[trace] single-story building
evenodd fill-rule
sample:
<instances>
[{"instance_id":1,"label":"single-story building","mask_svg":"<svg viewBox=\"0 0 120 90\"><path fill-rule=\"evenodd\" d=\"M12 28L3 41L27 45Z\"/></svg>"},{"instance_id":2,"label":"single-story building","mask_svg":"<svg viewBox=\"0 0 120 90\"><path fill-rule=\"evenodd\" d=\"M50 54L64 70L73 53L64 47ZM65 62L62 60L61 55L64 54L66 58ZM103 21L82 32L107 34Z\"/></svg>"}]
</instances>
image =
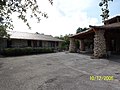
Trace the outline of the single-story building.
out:
<instances>
[{"instance_id":1,"label":"single-story building","mask_svg":"<svg viewBox=\"0 0 120 90\"><path fill-rule=\"evenodd\" d=\"M0 47L3 48L19 48L30 47L34 47L49 48L53 48L57 49L60 48L61 44L63 40L58 39L53 37L54 36L49 35L45 35L37 33L20 32L16 31L8 31L9 36L10 34L10 39L2 38L4 39L0 40Z\"/></svg>"},{"instance_id":2,"label":"single-story building","mask_svg":"<svg viewBox=\"0 0 120 90\"><path fill-rule=\"evenodd\" d=\"M107 55L109 51L110 54L110 52L113 53L120 53L120 16L115 16L117 17L114 17L105 21L104 24L105 25L97 26L90 26L92 25L88 26L91 28L87 30L74 35L70 37L70 42L69 51L72 52L76 52L75 43L75 39L79 40L80 42L80 49L81 51L85 51L85 41L88 40L90 44L89 44L90 46L88 47L92 47L89 49L92 49L94 53L93 52L94 57L95 57L99 58Z\"/></svg>"}]
</instances>

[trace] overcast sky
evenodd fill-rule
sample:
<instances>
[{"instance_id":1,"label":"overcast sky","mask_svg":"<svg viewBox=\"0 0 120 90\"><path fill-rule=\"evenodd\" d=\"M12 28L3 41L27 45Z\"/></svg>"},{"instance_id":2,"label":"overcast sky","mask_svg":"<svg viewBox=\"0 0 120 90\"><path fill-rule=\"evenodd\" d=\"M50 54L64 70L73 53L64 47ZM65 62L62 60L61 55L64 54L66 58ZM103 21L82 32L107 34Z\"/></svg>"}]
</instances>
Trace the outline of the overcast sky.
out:
<instances>
[{"instance_id":1,"label":"overcast sky","mask_svg":"<svg viewBox=\"0 0 120 90\"><path fill-rule=\"evenodd\" d=\"M13 15L14 27L14 31L31 32L35 33L36 32L43 33L49 35L58 36L68 34L75 34L78 27L85 28L83 27L88 27L90 25L99 25L103 24L101 22L102 18L100 16L101 12L101 8L99 6L99 2L102 0L53 0L54 2L52 7L48 1L49 0L38 0L38 3L40 7L40 10L45 11L47 13L48 13L49 18L48 19L42 18L41 22L39 23L34 19L30 19L30 24L32 28L30 31L27 26L22 21L17 18L15 14ZM120 15L120 0L114 0L114 1L109 3L110 15L110 17L112 17L116 15Z\"/></svg>"}]
</instances>

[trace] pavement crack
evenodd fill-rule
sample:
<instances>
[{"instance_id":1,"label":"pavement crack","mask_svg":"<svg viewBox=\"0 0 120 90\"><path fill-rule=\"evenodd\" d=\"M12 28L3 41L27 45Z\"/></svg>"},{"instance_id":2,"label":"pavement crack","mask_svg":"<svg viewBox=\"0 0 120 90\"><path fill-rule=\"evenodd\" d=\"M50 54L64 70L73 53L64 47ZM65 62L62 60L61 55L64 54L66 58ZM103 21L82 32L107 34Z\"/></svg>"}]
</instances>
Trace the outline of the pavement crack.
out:
<instances>
[{"instance_id":1,"label":"pavement crack","mask_svg":"<svg viewBox=\"0 0 120 90\"><path fill-rule=\"evenodd\" d=\"M55 78L48 79L48 80L44 82L46 83L51 83L57 80L56 76Z\"/></svg>"}]
</instances>

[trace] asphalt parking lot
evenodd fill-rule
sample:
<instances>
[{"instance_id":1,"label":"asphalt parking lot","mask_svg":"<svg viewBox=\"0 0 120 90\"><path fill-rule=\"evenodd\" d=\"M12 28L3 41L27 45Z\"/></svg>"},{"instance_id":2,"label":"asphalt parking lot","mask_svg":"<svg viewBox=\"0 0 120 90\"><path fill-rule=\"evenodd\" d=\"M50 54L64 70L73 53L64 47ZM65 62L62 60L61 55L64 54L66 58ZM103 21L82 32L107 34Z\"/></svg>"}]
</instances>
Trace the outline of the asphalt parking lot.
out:
<instances>
[{"instance_id":1,"label":"asphalt parking lot","mask_svg":"<svg viewBox=\"0 0 120 90\"><path fill-rule=\"evenodd\" d=\"M0 90L120 90L120 60L119 56L115 56L109 59L90 59L90 56L88 55L79 54L75 53L71 53L59 52L61 53L44 54L38 55L20 56L16 57L12 57L0 58ZM113 80L108 80L98 79L90 80L90 76L102 76L100 77L107 76L113 76Z\"/></svg>"}]
</instances>

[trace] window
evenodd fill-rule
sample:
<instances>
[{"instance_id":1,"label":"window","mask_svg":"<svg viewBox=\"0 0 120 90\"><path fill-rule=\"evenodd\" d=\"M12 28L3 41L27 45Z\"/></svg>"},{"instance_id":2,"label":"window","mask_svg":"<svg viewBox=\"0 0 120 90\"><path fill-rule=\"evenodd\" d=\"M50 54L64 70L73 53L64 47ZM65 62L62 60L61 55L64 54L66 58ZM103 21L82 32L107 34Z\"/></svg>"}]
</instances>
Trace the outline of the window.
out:
<instances>
[{"instance_id":1,"label":"window","mask_svg":"<svg viewBox=\"0 0 120 90\"><path fill-rule=\"evenodd\" d=\"M37 41L33 41L33 47L37 47Z\"/></svg>"},{"instance_id":2,"label":"window","mask_svg":"<svg viewBox=\"0 0 120 90\"><path fill-rule=\"evenodd\" d=\"M39 41L39 47L42 47L42 41Z\"/></svg>"},{"instance_id":3,"label":"window","mask_svg":"<svg viewBox=\"0 0 120 90\"><path fill-rule=\"evenodd\" d=\"M53 41L49 41L49 46L51 47L55 47L55 42Z\"/></svg>"},{"instance_id":4,"label":"window","mask_svg":"<svg viewBox=\"0 0 120 90\"><path fill-rule=\"evenodd\" d=\"M55 47L55 42L51 42L51 46L54 47Z\"/></svg>"},{"instance_id":5,"label":"window","mask_svg":"<svg viewBox=\"0 0 120 90\"><path fill-rule=\"evenodd\" d=\"M12 41L11 40L7 40L7 47L10 48L12 47Z\"/></svg>"},{"instance_id":6,"label":"window","mask_svg":"<svg viewBox=\"0 0 120 90\"><path fill-rule=\"evenodd\" d=\"M56 46L58 47L58 42L56 42Z\"/></svg>"},{"instance_id":7,"label":"window","mask_svg":"<svg viewBox=\"0 0 120 90\"><path fill-rule=\"evenodd\" d=\"M31 47L31 40L28 40L27 43L28 43L28 47Z\"/></svg>"}]
</instances>

